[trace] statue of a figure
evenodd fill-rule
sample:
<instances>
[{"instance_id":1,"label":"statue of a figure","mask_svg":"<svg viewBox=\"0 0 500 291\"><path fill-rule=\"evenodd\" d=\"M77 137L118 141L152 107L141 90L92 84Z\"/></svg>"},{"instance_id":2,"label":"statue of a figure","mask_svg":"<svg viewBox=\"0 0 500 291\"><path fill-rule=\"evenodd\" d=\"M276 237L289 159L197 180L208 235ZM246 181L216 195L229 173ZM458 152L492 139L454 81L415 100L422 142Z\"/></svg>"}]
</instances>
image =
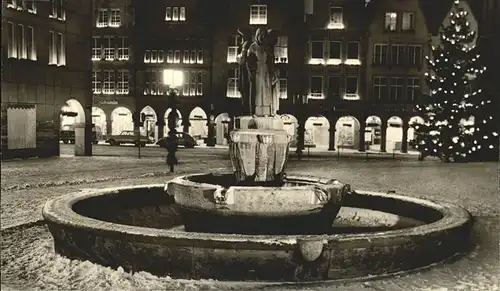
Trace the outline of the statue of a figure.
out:
<instances>
[{"instance_id":1,"label":"statue of a figure","mask_svg":"<svg viewBox=\"0 0 500 291\"><path fill-rule=\"evenodd\" d=\"M255 109L254 114L258 116L274 116L278 109L279 104L278 100L279 96L275 93L275 88L278 80L274 66L274 47L277 39L272 30L266 30L259 28L255 34L255 39L248 49L246 63L249 75L250 87L250 102L255 104Z\"/></svg>"},{"instance_id":2,"label":"statue of a figure","mask_svg":"<svg viewBox=\"0 0 500 291\"><path fill-rule=\"evenodd\" d=\"M237 82L238 90L241 94L242 106L242 115L253 115L255 112L255 105L252 101L250 95L250 79L246 63L247 59L248 50L252 42L252 37L251 32L246 29L238 29L238 34L242 37L242 42L238 48L236 60L239 65L238 75Z\"/></svg>"}]
</instances>

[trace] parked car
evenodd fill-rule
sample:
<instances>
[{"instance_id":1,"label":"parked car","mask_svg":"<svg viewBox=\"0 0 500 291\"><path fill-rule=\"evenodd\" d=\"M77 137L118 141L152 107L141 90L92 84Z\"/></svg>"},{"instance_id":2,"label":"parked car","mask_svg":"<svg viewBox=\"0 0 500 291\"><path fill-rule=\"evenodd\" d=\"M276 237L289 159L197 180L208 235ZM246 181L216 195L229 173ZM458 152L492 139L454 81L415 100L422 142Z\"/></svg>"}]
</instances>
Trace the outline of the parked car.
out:
<instances>
[{"instance_id":1,"label":"parked car","mask_svg":"<svg viewBox=\"0 0 500 291\"><path fill-rule=\"evenodd\" d=\"M74 129L72 125L65 125L61 131L60 129L60 132L59 137L61 141L66 144L74 144L75 142L75 133ZM98 141L98 133L94 127L92 130L92 143L97 145Z\"/></svg>"},{"instance_id":2,"label":"parked car","mask_svg":"<svg viewBox=\"0 0 500 291\"><path fill-rule=\"evenodd\" d=\"M197 145L197 141L196 140L193 136L188 133L182 132L178 133L177 134L177 139L178 145L184 146L186 148L193 148ZM167 148L168 144L167 136L165 136L157 141L156 144L160 146L160 147Z\"/></svg>"},{"instance_id":3,"label":"parked car","mask_svg":"<svg viewBox=\"0 0 500 291\"><path fill-rule=\"evenodd\" d=\"M113 146L123 144L133 144L137 145L144 146L147 144L152 144L154 140L141 133L139 141L137 141L136 133L132 130L125 130L120 133L121 134L116 135L112 135L105 141L108 143Z\"/></svg>"}]
</instances>

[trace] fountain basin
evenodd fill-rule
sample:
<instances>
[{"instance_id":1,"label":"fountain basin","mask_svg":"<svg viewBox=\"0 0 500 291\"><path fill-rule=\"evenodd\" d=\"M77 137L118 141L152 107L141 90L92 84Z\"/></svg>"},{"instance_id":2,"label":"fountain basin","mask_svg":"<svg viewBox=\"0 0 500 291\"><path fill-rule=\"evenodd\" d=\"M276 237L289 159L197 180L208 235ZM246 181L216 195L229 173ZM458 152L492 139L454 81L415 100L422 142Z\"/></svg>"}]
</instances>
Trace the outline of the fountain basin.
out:
<instances>
[{"instance_id":1,"label":"fountain basin","mask_svg":"<svg viewBox=\"0 0 500 291\"><path fill-rule=\"evenodd\" d=\"M233 174L195 174L178 177L167 183L167 193L173 196L176 204L181 207L181 212L186 229L190 231L228 233L263 234L298 233L305 234L324 233L330 228L341 206L342 200L350 192L350 186L333 179L328 180L309 177L302 177L294 176L283 179L279 185L253 184L249 185L239 184Z\"/></svg>"},{"instance_id":2,"label":"fountain basin","mask_svg":"<svg viewBox=\"0 0 500 291\"><path fill-rule=\"evenodd\" d=\"M467 249L471 220L469 213L460 207L446 203L439 203L397 195L360 191L356 191L345 197L344 206L337 216L336 223L340 223L332 233L317 235L248 235L190 232L184 231L182 217L174 199L164 193L164 184L104 189L70 194L47 202L43 209L43 215L54 240L55 252L70 258L90 261L115 268L121 266L128 271L147 271L156 275L190 279L211 278L221 280L304 281L331 280L383 275L419 268L442 260Z\"/></svg>"}]
</instances>

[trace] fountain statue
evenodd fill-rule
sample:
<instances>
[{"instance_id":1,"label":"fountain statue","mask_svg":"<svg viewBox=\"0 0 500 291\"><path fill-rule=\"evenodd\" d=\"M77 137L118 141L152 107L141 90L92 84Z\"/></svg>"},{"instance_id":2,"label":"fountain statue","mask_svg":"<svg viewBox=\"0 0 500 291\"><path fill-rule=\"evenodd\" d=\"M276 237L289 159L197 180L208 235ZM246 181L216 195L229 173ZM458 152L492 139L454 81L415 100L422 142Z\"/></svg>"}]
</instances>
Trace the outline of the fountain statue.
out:
<instances>
[{"instance_id":1,"label":"fountain statue","mask_svg":"<svg viewBox=\"0 0 500 291\"><path fill-rule=\"evenodd\" d=\"M243 113L235 119L235 128L229 135L229 149L232 171L225 173L206 173L185 175L161 184L132 186L84 191L59 197L47 202L43 210L43 216L54 239L54 251L73 259L87 260L115 268L123 267L127 271L147 271L156 275L190 279L213 278L221 280L280 281L307 281L330 280L383 275L419 268L445 259L467 249L471 223L470 214L462 208L446 203L439 204L402 195L351 190L349 185L334 179L285 175L290 139L277 112L279 108L273 50L276 40L274 31L261 28L255 32L253 41L247 31L239 30L243 38L238 57L240 68L238 87L242 94Z\"/></svg>"},{"instance_id":2,"label":"fountain statue","mask_svg":"<svg viewBox=\"0 0 500 291\"><path fill-rule=\"evenodd\" d=\"M350 186L333 179L324 181L301 177L286 177L284 170L287 162L291 137L284 129L283 121L277 114L279 107L279 97L276 89L279 78L274 63L274 47L277 41L275 31L271 29L257 28L252 42L250 32L242 29L238 30L243 40L238 51L239 75L238 85L242 98L243 114L235 119L235 128L229 135L229 153L234 173L215 177L208 175L190 175L175 179L168 183L168 192L181 207L186 229L193 231L206 231L247 233L304 232L310 233L326 231L331 225L341 205L343 197L350 191ZM192 189L202 187L213 188L214 196L201 195Z\"/></svg>"}]
</instances>

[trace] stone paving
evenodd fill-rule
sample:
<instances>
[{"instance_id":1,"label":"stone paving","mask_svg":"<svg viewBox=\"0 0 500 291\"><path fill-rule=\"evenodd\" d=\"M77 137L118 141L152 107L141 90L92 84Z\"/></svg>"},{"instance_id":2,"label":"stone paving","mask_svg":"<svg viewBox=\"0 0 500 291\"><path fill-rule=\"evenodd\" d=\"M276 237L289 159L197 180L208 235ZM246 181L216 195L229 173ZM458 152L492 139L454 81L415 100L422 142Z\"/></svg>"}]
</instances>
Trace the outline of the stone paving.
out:
<instances>
[{"instance_id":1,"label":"stone paving","mask_svg":"<svg viewBox=\"0 0 500 291\"><path fill-rule=\"evenodd\" d=\"M72 157L2 162L1 177L2 279L2 290L13 287L23 290L30 288L53 290L86 290L93 289L91 282L108 282L109 287L100 290L162 289L167 290L257 290L265 288L269 290L480 290L499 290L498 278L499 254L499 214L498 163L446 164L435 161L419 162L415 160L382 160L344 159L338 160L333 157L318 157L299 161L291 160L287 168L288 173L298 173L324 177L333 177L351 184L353 188L387 192L393 190L400 194L462 204L475 218L473 238L475 243L474 249L465 256L423 271L381 279L341 284L337 283L296 286L281 285L267 286L261 284L231 283L204 280L200 281L176 280L143 274L128 277L118 272L98 266L89 267L88 262L69 261L51 252L51 238L44 226L37 226L17 231L8 231L9 227L41 220L41 208L47 200L70 192L88 188L97 188L138 184L152 184L163 183L175 176L168 173L163 157L152 157L140 159L129 157ZM226 149L205 149L193 151L179 151L180 162L176 175L184 173L222 171L228 168L229 162ZM76 268L76 274L51 276L56 268ZM45 258L36 260L33 264L33 258Z\"/></svg>"}]
</instances>

